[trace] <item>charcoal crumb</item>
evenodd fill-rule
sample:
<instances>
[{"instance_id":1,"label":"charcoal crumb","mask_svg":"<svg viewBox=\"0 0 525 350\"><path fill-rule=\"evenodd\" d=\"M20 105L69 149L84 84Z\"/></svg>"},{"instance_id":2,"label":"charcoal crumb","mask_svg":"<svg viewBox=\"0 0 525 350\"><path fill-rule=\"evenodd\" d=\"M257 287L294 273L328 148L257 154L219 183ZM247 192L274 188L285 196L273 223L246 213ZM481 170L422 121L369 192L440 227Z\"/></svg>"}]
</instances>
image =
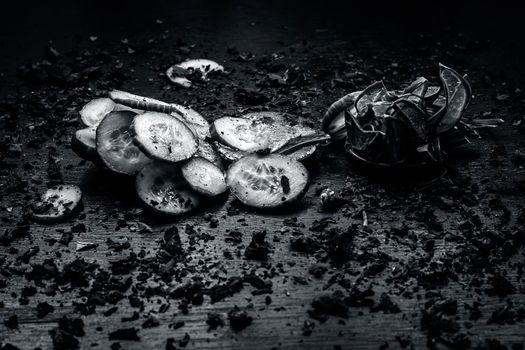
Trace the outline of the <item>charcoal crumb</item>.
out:
<instances>
[{"instance_id":1,"label":"charcoal crumb","mask_svg":"<svg viewBox=\"0 0 525 350\"><path fill-rule=\"evenodd\" d=\"M140 341L140 339L137 333L138 333L138 329L136 328L121 328L123 329L118 329L108 334L109 340L123 340Z\"/></svg>"},{"instance_id":2,"label":"charcoal crumb","mask_svg":"<svg viewBox=\"0 0 525 350\"><path fill-rule=\"evenodd\" d=\"M236 307L228 312L228 317L230 324L230 326L233 330L237 332L242 330L251 325L253 318L244 310L242 310L237 307Z\"/></svg>"},{"instance_id":3,"label":"charcoal crumb","mask_svg":"<svg viewBox=\"0 0 525 350\"><path fill-rule=\"evenodd\" d=\"M208 325L208 331L216 329L219 327L223 327L224 325L224 321L221 315L217 313L208 313L207 319L206 322Z\"/></svg>"}]
</instances>

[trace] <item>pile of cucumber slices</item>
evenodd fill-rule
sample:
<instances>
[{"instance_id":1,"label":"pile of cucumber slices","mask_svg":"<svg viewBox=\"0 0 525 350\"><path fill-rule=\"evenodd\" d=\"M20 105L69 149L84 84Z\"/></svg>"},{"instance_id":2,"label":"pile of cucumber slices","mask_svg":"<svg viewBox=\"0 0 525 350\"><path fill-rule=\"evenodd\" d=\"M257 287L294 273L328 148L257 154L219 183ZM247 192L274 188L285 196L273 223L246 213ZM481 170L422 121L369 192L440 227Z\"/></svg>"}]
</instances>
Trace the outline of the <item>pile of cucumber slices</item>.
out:
<instances>
[{"instance_id":1,"label":"pile of cucumber slices","mask_svg":"<svg viewBox=\"0 0 525 350\"><path fill-rule=\"evenodd\" d=\"M308 187L308 171L300 162L313 154L318 143L328 140L328 136L303 125L295 125L281 114L273 112L263 112L249 113L239 118L231 117L219 118L211 124L194 109L116 90L109 93L109 97L95 99L86 104L79 113L86 127L75 132L71 145L75 153L82 158L116 173L135 177L135 188L138 196L147 207L162 214L178 215L192 211L208 197L218 196L229 190L245 205L261 209L273 209L282 207L301 199Z\"/></svg>"}]
</instances>

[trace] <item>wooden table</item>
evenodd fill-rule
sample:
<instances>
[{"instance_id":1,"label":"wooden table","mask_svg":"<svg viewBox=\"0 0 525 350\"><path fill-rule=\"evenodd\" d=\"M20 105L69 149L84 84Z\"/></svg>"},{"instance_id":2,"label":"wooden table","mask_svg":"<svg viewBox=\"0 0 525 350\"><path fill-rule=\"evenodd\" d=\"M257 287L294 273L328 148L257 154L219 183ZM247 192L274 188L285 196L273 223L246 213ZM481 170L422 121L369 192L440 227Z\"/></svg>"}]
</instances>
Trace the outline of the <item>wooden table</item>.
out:
<instances>
[{"instance_id":1,"label":"wooden table","mask_svg":"<svg viewBox=\"0 0 525 350\"><path fill-rule=\"evenodd\" d=\"M29 235L0 248L0 302L0 321L18 314L19 329L11 329L0 323L0 343L10 343L24 349L53 347L49 332L63 315L79 315L71 303L79 300L78 289L65 284L52 297L39 292L20 302L22 288L35 285L23 276L31 267L51 257L60 267L78 257L99 264L101 269L110 270L110 262L128 257L132 251L144 260L157 254L164 230L174 225L179 228L188 260L178 268L171 283L160 283L159 277L141 266L130 274L134 282L112 315L102 315L114 305L97 306L95 313L83 317L85 335L78 338L82 348L108 348L113 342L107 334L119 328L137 327L141 342L119 341L124 349L165 348L167 337L179 341L189 334L188 348L246 348L261 349L280 348L345 349L426 347L428 330L421 330L421 316L427 301L439 294L458 303L457 322L474 346L494 338L509 347L525 342L525 326L518 316L513 324L486 323L493 312L511 300L514 311L525 306L525 286L520 272L525 252L522 247L497 269L516 289L507 297L486 294L487 279L475 285L471 274L459 274L459 279L434 288L418 287L414 279L396 283L397 270L429 256L422 248L430 234L436 239L432 257L438 262L466 242L448 237L461 234L458 226L464 215L453 202L465 203L453 193L442 193L377 182L360 173L339 146L318 151L316 159L308 163L313 184L300 206L287 213L258 213L236 204L231 197L214 201L201 211L180 219L160 219L142 212L133 191L132 179L121 179L80 161L67 146L73 131L81 125L73 118L34 149L27 144L48 125L43 121L63 115L33 115L28 111L13 125L0 118L0 137L18 134L23 154L3 160L14 168L5 166L0 173L0 233L15 227L30 196L43 190L48 179L48 154L54 146L65 183L77 184L83 189L85 210L73 221L52 225L31 224ZM510 120L523 113L523 102L497 104L494 95L514 91L500 83L522 80L523 70L516 63L523 51L508 48L506 40L485 46L475 41L484 35L480 20L469 18L466 25L456 18L448 32L426 27L431 34L420 36L405 25L393 30L394 19L371 19L370 30L363 29L363 20L348 24L348 15L318 5L302 4L259 6L234 2L224 5L206 2L173 6L153 4L142 13L140 7L123 8L109 5L104 13L99 13L100 3L82 2L77 6L67 4L55 9L36 8L49 16L56 10L58 20L45 22L37 15L22 15L18 29L6 26L0 38L4 45L1 96L26 94L28 100L33 89L40 96L68 94L71 87L19 87L14 68L29 57L39 60L47 39L65 57L69 51L109 51L111 63L130 77L120 86L127 90L192 106L211 120L223 115L240 114L247 108L233 98L236 87L253 87L268 72L255 70L255 63L264 56L280 55L279 64L299 66L310 80L306 87L277 87L287 99L287 90L296 95L282 104L273 101L270 108L289 112L294 101L301 105L293 109L301 119L316 124L327 106L352 88L335 83L336 73L367 72L360 85L382 77L393 84L398 78L436 73L439 60L469 73L476 94L468 114L473 116L488 111L507 120L501 128L485 133L449 160L448 166L458 171L449 178L458 186L478 186L477 201L469 208L479 214L483 225L489 230L516 229L518 216L523 207L524 168L511 163L512 154L523 149L523 136ZM289 249L294 230L309 236L318 234L310 229L316 220L334 219L328 226L357 232L353 250L372 249L388 254L393 260L377 275L366 273L367 263L352 261L347 265L339 266L325 262L328 271L319 279L307 271L318 262L319 254L305 254ZM272 294L253 295L254 287L245 282L241 291L214 304L206 294L202 305L191 306L187 315L182 312L177 298L144 297L144 309L131 308L127 295L147 293L146 288L179 286L190 277L202 280L208 288L233 276L244 276L252 270L272 281ZM347 317L331 316L323 323L310 318L307 311L315 297L338 290L348 293L353 285L373 287L376 306L383 291L399 306L400 313L371 312L369 307L350 307ZM222 84L188 90L174 88L163 76L163 69L184 57L205 57L222 62L230 73ZM345 197L352 203L334 213L320 212L318 189L326 185L338 191L352 187L380 193L368 198L366 192ZM244 259L244 250L255 232L265 229L272 249L267 263ZM425 220L414 216L414 205L427 206L439 197L451 203L446 210L439 205L432 209L443 231L432 233ZM70 100L64 115L71 115L96 92L101 90L96 73L85 85L73 87L83 100ZM248 311L254 323L237 333L228 326L226 315L236 305ZM496 195L510 212L510 222L503 229L498 218L503 214L488 203ZM209 332L206 320L209 312L221 313L227 324ZM78 222L84 225L66 247L55 241ZM413 239L393 237L389 230L405 222ZM38 319L36 304L46 301L56 310ZM109 248L106 240L129 241L130 247L119 252ZM156 316L161 324L152 328L140 327L150 313ZM479 301L480 319L470 320L468 306ZM33 246L39 248L28 264L18 257ZM226 242L230 231L241 231L242 243ZM76 251L78 241L99 244L95 249ZM288 227L283 221L294 216L305 228ZM136 310L141 315L137 321L120 322ZM369 228L362 227L362 210L368 214ZM312 335L304 335L305 324L314 323ZM218 220L218 227L211 228L208 213ZM199 231L188 236L185 226L189 225ZM20 191L6 193L6 188L21 185ZM158 312L162 304L170 304L166 312ZM495 144L505 149L495 156ZM462 29L467 33L463 39L456 34ZM141 222L152 228L142 232ZM172 327L181 320L185 325L179 328ZM494 83L486 85L488 75Z\"/></svg>"}]
</instances>

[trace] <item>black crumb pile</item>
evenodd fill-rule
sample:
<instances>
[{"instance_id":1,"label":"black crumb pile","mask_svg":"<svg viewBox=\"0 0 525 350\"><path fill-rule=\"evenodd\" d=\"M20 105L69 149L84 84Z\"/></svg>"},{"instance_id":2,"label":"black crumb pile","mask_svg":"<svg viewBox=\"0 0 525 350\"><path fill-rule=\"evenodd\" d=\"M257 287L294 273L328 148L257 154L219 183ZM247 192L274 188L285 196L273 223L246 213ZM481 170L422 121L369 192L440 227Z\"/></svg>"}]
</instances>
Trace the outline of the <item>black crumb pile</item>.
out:
<instances>
[{"instance_id":1,"label":"black crumb pile","mask_svg":"<svg viewBox=\"0 0 525 350\"><path fill-rule=\"evenodd\" d=\"M20 65L10 86L0 94L0 332L0 349L33 348L77 349L84 348L124 349L132 346L177 349L234 341L266 348L294 345L328 344L342 350L368 341L371 348L431 348L523 349L525 332L525 247L525 155L523 148L525 93L489 70L470 63L466 57L491 49L490 42L474 41L450 33L440 37L420 37L387 53L383 48L358 47L330 40L323 45L307 40L277 43L253 51L240 44L221 47L206 41L184 40L165 28L156 35L132 36L116 41L94 36L79 38L72 50L49 44L44 53ZM467 113L483 118L502 118L506 122L497 130L479 130L480 137L445 159L445 176L429 184L389 181L356 166L345 156L343 144L323 147L306 164L313 182L306 196L296 207L281 213L255 213L231 198L212 201L204 210L180 219L159 218L145 211L134 196L133 179L114 175L78 159L68 147L73 131L81 127L78 112L89 100L104 96L114 88L190 106L211 121L219 117L241 115L247 112L273 110L282 112L291 120L319 129L321 115L334 100L383 78L387 86L404 86L419 76L436 77L439 61L469 76L475 96ZM27 209L47 187L62 183L79 185L84 191L84 209L70 220L50 226L28 221ZM224 65L226 71L207 80L189 76L195 85L188 89L173 85L163 74L168 67L187 58L210 58ZM329 188L337 198L327 210L318 197ZM291 179L281 178L282 187L289 190ZM39 340L26 347L28 336Z\"/></svg>"}]
</instances>

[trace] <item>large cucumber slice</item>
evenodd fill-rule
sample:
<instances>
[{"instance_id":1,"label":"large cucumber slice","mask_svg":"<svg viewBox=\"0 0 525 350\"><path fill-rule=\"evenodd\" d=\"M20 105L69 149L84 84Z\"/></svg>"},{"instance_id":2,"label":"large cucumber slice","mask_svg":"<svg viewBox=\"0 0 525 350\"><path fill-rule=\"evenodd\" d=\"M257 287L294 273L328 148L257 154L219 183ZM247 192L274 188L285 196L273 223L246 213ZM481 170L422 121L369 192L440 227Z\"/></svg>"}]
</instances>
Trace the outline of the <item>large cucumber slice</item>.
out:
<instances>
[{"instance_id":1,"label":"large cucumber slice","mask_svg":"<svg viewBox=\"0 0 525 350\"><path fill-rule=\"evenodd\" d=\"M200 201L200 196L190 188L182 176L179 166L174 164L158 162L152 162L143 168L137 175L135 184L137 193L139 197L144 203L147 206L156 212L172 215L180 215L191 211L197 207Z\"/></svg>"},{"instance_id":2,"label":"large cucumber slice","mask_svg":"<svg viewBox=\"0 0 525 350\"><path fill-rule=\"evenodd\" d=\"M243 203L252 207L264 209L271 209L285 206L300 199L306 192L308 185L308 173L306 169L302 164L291 157L277 154L273 154L262 156L256 154L252 154L242 158L231 165L227 172L227 185L235 196Z\"/></svg>"},{"instance_id":3,"label":"large cucumber slice","mask_svg":"<svg viewBox=\"0 0 525 350\"><path fill-rule=\"evenodd\" d=\"M132 128L135 136L135 141L140 148L147 154L153 158L164 161L171 162L176 162L188 159L195 154L198 148L198 139L187 125L178 119L168 114L153 112L148 112L136 116L133 122Z\"/></svg>"},{"instance_id":4,"label":"large cucumber slice","mask_svg":"<svg viewBox=\"0 0 525 350\"><path fill-rule=\"evenodd\" d=\"M287 121L283 116L278 113L272 112L257 112L247 114L241 118L231 117L225 117L215 120L210 130L213 138L224 145L236 150L247 153L251 153L266 150L273 152L285 145L290 140L302 136L312 135L316 132L311 128L299 125L293 125ZM297 159L303 159L309 156L315 152L315 146L308 146L307 150L303 150L294 155Z\"/></svg>"},{"instance_id":5,"label":"large cucumber slice","mask_svg":"<svg viewBox=\"0 0 525 350\"><path fill-rule=\"evenodd\" d=\"M98 127L96 133L96 143L97 151L104 164L111 170L115 172L130 175L135 174L147 164L150 160L133 142L133 138L130 131L130 127L134 119L135 113L128 111L116 111L108 114L102 121Z\"/></svg>"}]
</instances>

